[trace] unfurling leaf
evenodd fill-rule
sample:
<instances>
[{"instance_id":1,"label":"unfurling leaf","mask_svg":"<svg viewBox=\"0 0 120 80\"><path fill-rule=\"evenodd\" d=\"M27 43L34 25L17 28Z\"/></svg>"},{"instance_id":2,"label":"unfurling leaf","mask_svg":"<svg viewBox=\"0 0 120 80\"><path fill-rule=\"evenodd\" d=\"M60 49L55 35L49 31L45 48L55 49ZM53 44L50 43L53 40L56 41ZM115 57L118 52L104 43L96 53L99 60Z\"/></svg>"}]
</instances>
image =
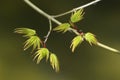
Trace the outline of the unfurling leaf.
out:
<instances>
[{"instance_id":1,"label":"unfurling leaf","mask_svg":"<svg viewBox=\"0 0 120 80\"><path fill-rule=\"evenodd\" d=\"M33 46L33 50L37 48L40 48L41 41L39 37L37 36L32 36L30 37L25 41L24 46L24 50L28 49L29 47Z\"/></svg>"},{"instance_id":2,"label":"unfurling leaf","mask_svg":"<svg viewBox=\"0 0 120 80\"><path fill-rule=\"evenodd\" d=\"M74 52L75 48L83 41L83 37L79 35L80 36L76 36L72 41L70 48L72 48L72 52Z\"/></svg>"},{"instance_id":3,"label":"unfurling leaf","mask_svg":"<svg viewBox=\"0 0 120 80\"><path fill-rule=\"evenodd\" d=\"M46 57L46 62L48 60L49 56L49 50L46 48L40 48L37 52L36 50L35 56L33 60L35 60L37 57L37 64L39 64L41 60L45 57Z\"/></svg>"},{"instance_id":4,"label":"unfurling leaf","mask_svg":"<svg viewBox=\"0 0 120 80\"><path fill-rule=\"evenodd\" d=\"M60 25L59 26L54 28L53 31L63 32L64 33L69 30L70 26L70 24L68 23L64 23Z\"/></svg>"},{"instance_id":5,"label":"unfurling leaf","mask_svg":"<svg viewBox=\"0 0 120 80\"><path fill-rule=\"evenodd\" d=\"M75 23L83 19L83 14L84 16L83 9L81 9L77 11L72 14L70 19L72 23Z\"/></svg>"},{"instance_id":6,"label":"unfurling leaf","mask_svg":"<svg viewBox=\"0 0 120 80\"><path fill-rule=\"evenodd\" d=\"M59 70L59 62L57 56L53 53L51 53L50 58L50 62L53 69L55 69L56 72L60 71Z\"/></svg>"},{"instance_id":7,"label":"unfurling leaf","mask_svg":"<svg viewBox=\"0 0 120 80\"><path fill-rule=\"evenodd\" d=\"M32 36L36 34L36 31L32 29L28 28L16 28L14 32L19 34L23 34L23 37L28 37Z\"/></svg>"},{"instance_id":8,"label":"unfurling leaf","mask_svg":"<svg viewBox=\"0 0 120 80\"><path fill-rule=\"evenodd\" d=\"M98 41L97 40L95 37L95 35L89 32L87 33L86 33L84 37L86 41L87 41L91 44L89 45L96 44L97 44Z\"/></svg>"}]
</instances>

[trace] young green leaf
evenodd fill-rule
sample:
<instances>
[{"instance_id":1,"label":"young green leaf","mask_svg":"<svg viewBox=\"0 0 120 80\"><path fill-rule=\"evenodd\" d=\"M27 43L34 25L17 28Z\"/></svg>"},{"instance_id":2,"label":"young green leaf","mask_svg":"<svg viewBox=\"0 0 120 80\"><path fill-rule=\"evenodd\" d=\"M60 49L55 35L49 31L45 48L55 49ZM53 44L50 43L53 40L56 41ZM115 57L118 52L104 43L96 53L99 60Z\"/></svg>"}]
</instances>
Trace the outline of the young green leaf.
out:
<instances>
[{"instance_id":1,"label":"young green leaf","mask_svg":"<svg viewBox=\"0 0 120 80\"><path fill-rule=\"evenodd\" d=\"M72 52L74 52L75 48L83 41L83 37L79 35L80 36L76 36L72 41L70 48L72 48Z\"/></svg>"},{"instance_id":2,"label":"young green leaf","mask_svg":"<svg viewBox=\"0 0 120 80\"><path fill-rule=\"evenodd\" d=\"M36 50L35 56L33 60L35 60L37 57L37 64L39 64L41 60L45 57L46 57L46 62L48 60L49 56L49 50L46 48L40 48L37 52Z\"/></svg>"},{"instance_id":3,"label":"young green leaf","mask_svg":"<svg viewBox=\"0 0 120 80\"><path fill-rule=\"evenodd\" d=\"M75 23L83 19L83 14L84 16L83 9L81 9L77 11L72 14L70 19L72 23Z\"/></svg>"},{"instance_id":4,"label":"young green leaf","mask_svg":"<svg viewBox=\"0 0 120 80\"><path fill-rule=\"evenodd\" d=\"M97 40L95 37L95 35L89 32L87 33L86 33L84 37L86 41L87 41L91 44L89 45L96 44L97 44L98 41Z\"/></svg>"},{"instance_id":5,"label":"young green leaf","mask_svg":"<svg viewBox=\"0 0 120 80\"><path fill-rule=\"evenodd\" d=\"M50 56L50 62L53 69L55 69L56 72L59 72L59 62L57 56L53 53L51 53Z\"/></svg>"},{"instance_id":6,"label":"young green leaf","mask_svg":"<svg viewBox=\"0 0 120 80\"><path fill-rule=\"evenodd\" d=\"M36 34L36 31L32 29L28 28L16 28L14 32L19 34L23 34L23 37L28 37L32 36Z\"/></svg>"},{"instance_id":7,"label":"young green leaf","mask_svg":"<svg viewBox=\"0 0 120 80\"><path fill-rule=\"evenodd\" d=\"M29 47L33 46L33 50L37 49L35 48L40 48L40 45L41 41L39 37L37 36L32 36L30 37L25 41L24 46L24 50L28 49Z\"/></svg>"},{"instance_id":8,"label":"young green leaf","mask_svg":"<svg viewBox=\"0 0 120 80\"><path fill-rule=\"evenodd\" d=\"M59 26L54 28L53 31L63 32L64 33L69 30L70 26L70 24L68 23L64 23L60 25Z\"/></svg>"}]
</instances>

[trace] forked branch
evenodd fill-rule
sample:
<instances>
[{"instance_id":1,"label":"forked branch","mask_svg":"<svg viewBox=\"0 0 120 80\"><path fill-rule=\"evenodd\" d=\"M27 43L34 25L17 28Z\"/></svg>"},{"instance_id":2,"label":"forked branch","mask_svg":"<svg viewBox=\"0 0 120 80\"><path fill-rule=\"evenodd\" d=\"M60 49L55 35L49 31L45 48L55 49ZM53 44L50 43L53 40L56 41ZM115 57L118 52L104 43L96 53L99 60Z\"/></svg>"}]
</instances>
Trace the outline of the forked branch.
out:
<instances>
[{"instance_id":1,"label":"forked branch","mask_svg":"<svg viewBox=\"0 0 120 80\"><path fill-rule=\"evenodd\" d=\"M28 0L24 0L25 4L26 3L40 14L49 19L50 21L50 27L51 25L51 21L52 21L59 25L62 24L61 22L54 18L58 17L71 13L82 8L84 8L94 4L100 1L101 0L96 0L84 5L73 9L69 11L58 15L52 16L51 16L43 11L39 8L33 4L33 3ZM110 47L99 42L97 42L97 45L101 47L109 50L115 52L120 53L120 51L116 49ZM75 29L70 28L69 31L71 31L75 33L76 35L80 35L79 34ZM47 37L45 40L45 42L46 42L50 34L51 30L51 28L48 32Z\"/></svg>"}]
</instances>

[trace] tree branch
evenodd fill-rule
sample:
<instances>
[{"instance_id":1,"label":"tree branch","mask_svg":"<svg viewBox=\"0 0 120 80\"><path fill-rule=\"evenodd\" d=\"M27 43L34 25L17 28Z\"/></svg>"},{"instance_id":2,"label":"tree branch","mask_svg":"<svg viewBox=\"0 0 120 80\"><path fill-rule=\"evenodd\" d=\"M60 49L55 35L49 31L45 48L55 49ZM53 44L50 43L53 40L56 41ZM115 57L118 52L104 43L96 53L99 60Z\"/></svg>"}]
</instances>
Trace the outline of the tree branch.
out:
<instances>
[{"instance_id":1,"label":"tree branch","mask_svg":"<svg viewBox=\"0 0 120 80\"><path fill-rule=\"evenodd\" d=\"M53 17L46 13L42 10L36 6L30 1L28 0L24 0L25 4L26 3L36 11L40 14L47 18L51 20L57 24L59 25L62 24L62 23L55 19Z\"/></svg>"},{"instance_id":2,"label":"tree branch","mask_svg":"<svg viewBox=\"0 0 120 80\"><path fill-rule=\"evenodd\" d=\"M40 14L52 21L59 25L62 24L61 22L54 18L56 16L51 16L43 11L39 8L33 4L33 3L28 0L24 0L25 2L26 3ZM84 8L91 5L96 3L100 1L101 0L96 0L94 1L93 1L87 4L77 8L74 8L74 9L62 14L58 15L57 16L57 17L65 15L70 13L74 11L79 9ZM115 52L120 53L120 51L117 50L108 46L103 44L99 42L96 44L101 47L109 50ZM79 34L75 29L70 28L69 31L71 31L75 33L76 35L80 35ZM52 30L50 30L47 35L47 37L49 36L51 31ZM45 42L46 42L48 38L47 38L46 38ZM50 24L51 26L51 21Z\"/></svg>"}]
</instances>

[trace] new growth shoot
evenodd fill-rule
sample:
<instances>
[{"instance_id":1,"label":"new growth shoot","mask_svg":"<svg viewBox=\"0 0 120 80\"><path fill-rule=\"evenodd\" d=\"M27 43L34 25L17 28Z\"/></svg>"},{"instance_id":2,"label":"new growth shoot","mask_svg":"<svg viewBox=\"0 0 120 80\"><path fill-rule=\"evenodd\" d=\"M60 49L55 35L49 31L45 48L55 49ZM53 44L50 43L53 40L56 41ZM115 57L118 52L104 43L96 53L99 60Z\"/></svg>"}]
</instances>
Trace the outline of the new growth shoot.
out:
<instances>
[{"instance_id":1,"label":"new growth shoot","mask_svg":"<svg viewBox=\"0 0 120 80\"><path fill-rule=\"evenodd\" d=\"M50 15L46 13L42 10L36 6L30 1L28 0L24 0L25 3L29 5L29 6L35 10L40 14L47 18L49 22L49 31L48 31L46 36L44 38L46 39L42 40L41 39L41 38L36 35L36 31L32 29L26 28L17 28L15 29L15 33L22 34L26 39L25 43L24 44L24 50L26 50L30 47L32 46L33 48L32 52L35 52L34 57L33 61L34 60L36 60L37 64L41 62L40 61L44 58L46 58L46 61L50 60L49 61L53 69L57 72L59 72L59 63L58 58L55 53L51 52L47 47L46 44L50 37L51 32L52 30L55 31L64 33L68 31L73 33L76 34L76 37L74 37L71 43L70 48L72 48L72 52L74 52L76 47L82 43L83 41L87 41L91 46L94 45L96 45L111 51L113 52L120 53L120 51L118 50L103 44L98 41L93 33L89 32L85 33L77 27L76 23L80 22L83 18L84 14L84 10L83 9L91 5L95 4L101 0L96 0L81 6L68 11L67 12L56 15ZM55 18L60 17L61 17L65 15L70 14L71 12L71 15L69 21L69 22L62 23ZM56 23L58 26L54 28L52 28L52 22Z\"/></svg>"}]
</instances>

